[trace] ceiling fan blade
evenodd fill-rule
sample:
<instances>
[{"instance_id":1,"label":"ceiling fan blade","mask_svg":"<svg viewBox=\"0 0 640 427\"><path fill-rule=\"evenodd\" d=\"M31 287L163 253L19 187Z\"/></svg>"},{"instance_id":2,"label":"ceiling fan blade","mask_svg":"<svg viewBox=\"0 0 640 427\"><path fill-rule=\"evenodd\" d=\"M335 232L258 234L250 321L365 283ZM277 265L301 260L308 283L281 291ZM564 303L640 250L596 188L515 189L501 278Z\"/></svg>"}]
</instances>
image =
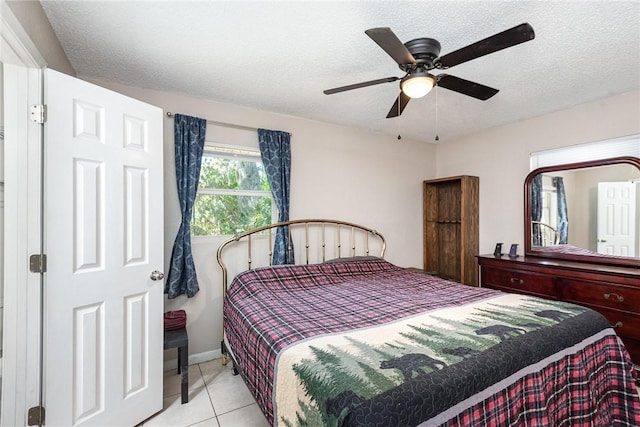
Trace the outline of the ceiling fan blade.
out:
<instances>
[{"instance_id":1,"label":"ceiling fan blade","mask_svg":"<svg viewBox=\"0 0 640 427\"><path fill-rule=\"evenodd\" d=\"M528 23L524 23L517 26L447 54L438 59L439 67L448 68L509 47L535 39L535 34L533 28Z\"/></svg>"},{"instance_id":2,"label":"ceiling fan blade","mask_svg":"<svg viewBox=\"0 0 640 427\"><path fill-rule=\"evenodd\" d=\"M499 90L477 83L453 76L445 74L437 75L438 80L437 85L440 87L444 88L466 95L482 100L487 100L499 92Z\"/></svg>"},{"instance_id":3,"label":"ceiling fan blade","mask_svg":"<svg viewBox=\"0 0 640 427\"><path fill-rule=\"evenodd\" d=\"M391 118L400 116L411 98L405 94L401 91L398 97L387 114L386 118Z\"/></svg>"},{"instance_id":4,"label":"ceiling fan blade","mask_svg":"<svg viewBox=\"0 0 640 427\"><path fill-rule=\"evenodd\" d=\"M328 95L350 90L361 88L374 85L400 80L400 77L389 77L355 84L340 87L326 90L323 91L324 94Z\"/></svg>"},{"instance_id":5,"label":"ceiling fan blade","mask_svg":"<svg viewBox=\"0 0 640 427\"><path fill-rule=\"evenodd\" d=\"M388 27L382 27L380 28L374 28L366 30L365 33L385 51L390 56L400 65L412 64L417 62L411 53L406 47Z\"/></svg>"}]
</instances>

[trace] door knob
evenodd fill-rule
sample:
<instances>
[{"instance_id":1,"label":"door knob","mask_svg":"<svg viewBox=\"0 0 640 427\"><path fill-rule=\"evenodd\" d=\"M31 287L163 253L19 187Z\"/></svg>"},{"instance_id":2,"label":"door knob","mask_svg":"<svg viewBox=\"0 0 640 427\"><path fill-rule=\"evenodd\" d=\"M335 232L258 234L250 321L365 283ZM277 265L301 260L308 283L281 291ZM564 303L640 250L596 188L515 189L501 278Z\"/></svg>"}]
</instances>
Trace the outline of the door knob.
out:
<instances>
[{"instance_id":1,"label":"door knob","mask_svg":"<svg viewBox=\"0 0 640 427\"><path fill-rule=\"evenodd\" d=\"M157 270L154 270L151 274L150 276L151 280L156 281L162 280L164 277L164 273L161 272Z\"/></svg>"}]
</instances>

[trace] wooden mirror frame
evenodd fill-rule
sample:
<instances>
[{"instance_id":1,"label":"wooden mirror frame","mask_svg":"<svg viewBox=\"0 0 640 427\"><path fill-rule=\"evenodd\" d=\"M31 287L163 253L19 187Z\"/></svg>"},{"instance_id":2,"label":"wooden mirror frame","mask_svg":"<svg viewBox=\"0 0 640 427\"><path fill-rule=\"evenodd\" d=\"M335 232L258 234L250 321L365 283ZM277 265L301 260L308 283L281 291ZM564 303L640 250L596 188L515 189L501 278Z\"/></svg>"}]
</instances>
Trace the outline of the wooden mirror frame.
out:
<instances>
[{"instance_id":1,"label":"wooden mirror frame","mask_svg":"<svg viewBox=\"0 0 640 427\"><path fill-rule=\"evenodd\" d=\"M629 164L633 165L640 170L640 158L628 156L599 160L542 167L534 170L527 175L524 185L524 216L525 256L531 256L541 258L559 259L580 262L590 262L594 263L624 266L640 268L640 257L619 257L597 256L551 252L538 249L534 250L532 243L531 220L531 190L533 178L537 175L543 173L587 168L599 166L622 164Z\"/></svg>"}]
</instances>

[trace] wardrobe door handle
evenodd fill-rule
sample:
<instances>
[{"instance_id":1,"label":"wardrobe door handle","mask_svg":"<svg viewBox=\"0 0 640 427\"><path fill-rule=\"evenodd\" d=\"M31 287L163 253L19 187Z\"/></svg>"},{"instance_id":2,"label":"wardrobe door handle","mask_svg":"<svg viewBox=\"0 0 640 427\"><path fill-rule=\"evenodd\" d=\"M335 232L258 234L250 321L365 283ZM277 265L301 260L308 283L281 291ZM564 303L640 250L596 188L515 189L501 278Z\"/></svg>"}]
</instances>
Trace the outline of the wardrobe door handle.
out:
<instances>
[{"instance_id":1,"label":"wardrobe door handle","mask_svg":"<svg viewBox=\"0 0 640 427\"><path fill-rule=\"evenodd\" d=\"M618 302L622 302L624 301L624 297L615 293L605 293L603 296L604 298L608 300L608 299L613 298L617 299Z\"/></svg>"}]
</instances>

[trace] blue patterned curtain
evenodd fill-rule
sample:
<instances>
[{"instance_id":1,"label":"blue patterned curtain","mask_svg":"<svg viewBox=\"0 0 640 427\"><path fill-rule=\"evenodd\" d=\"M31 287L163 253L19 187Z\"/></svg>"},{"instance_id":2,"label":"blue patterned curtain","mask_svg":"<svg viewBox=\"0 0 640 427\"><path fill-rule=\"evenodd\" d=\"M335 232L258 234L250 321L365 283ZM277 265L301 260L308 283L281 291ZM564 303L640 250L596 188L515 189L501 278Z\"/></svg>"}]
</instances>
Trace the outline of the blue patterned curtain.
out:
<instances>
[{"instance_id":1,"label":"blue patterned curtain","mask_svg":"<svg viewBox=\"0 0 640 427\"><path fill-rule=\"evenodd\" d=\"M289 221L289 212L291 156L290 133L263 129L258 129L259 143L262 160L278 211L278 222ZM293 246L289 239L288 227L279 227L276 232L274 244L272 265L294 264Z\"/></svg>"},{"instance_id":2,"label":"blue patterned curtain","mask_svg":"<svg viewBox=\"0 0 640 427\"><path fill-rule=\"evenodd\" d=\"M537 222L541 221L542 215L542 174L538 174L532 179L531 196L531 220ZM540 227L537 223L532 225L532 246L540 246L542 243L541 238Z\"/></svg>"},{"instance_id":3,"label":"blue patterned curtain","mask_svg":"<svg viewBox=\"0 0 640 427\"><path fill-rule=\"evenodd\" d=\"M206 120L178 114L174 114L175 163L177 186L182 219L174 244L171 257L170 268L165 288L169 299L185 294L191 299L199 290L196 273L191 250L190 224L199 178L206 131Z\"/></svg>"},{"instance_id":4,"label":"blue patterned curtain","mask_svg":"<svg viewBox=\"0 0 640 427\"><path fill-rule=\"evenodd\" d=\"M559 235L559 244L568 244L568 213L566 197L564 185L562 177L553 177L552 182L556 189L557 199L557 207L558 223L557 228Z\"/></svg>"}]
</instances>

